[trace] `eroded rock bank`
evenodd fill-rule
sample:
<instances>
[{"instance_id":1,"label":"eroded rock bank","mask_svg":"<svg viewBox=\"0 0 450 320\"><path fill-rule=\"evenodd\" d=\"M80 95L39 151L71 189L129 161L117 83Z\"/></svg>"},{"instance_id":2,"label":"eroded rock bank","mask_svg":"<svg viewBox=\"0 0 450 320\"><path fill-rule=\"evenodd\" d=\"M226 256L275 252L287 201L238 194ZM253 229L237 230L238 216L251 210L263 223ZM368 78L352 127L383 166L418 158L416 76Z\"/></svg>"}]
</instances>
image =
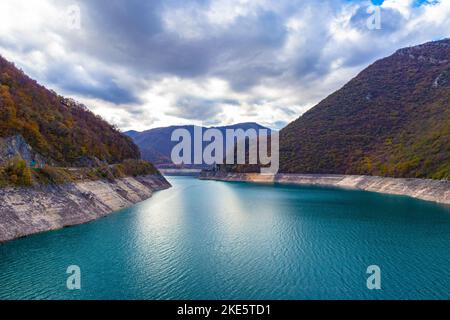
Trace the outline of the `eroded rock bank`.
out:
<instances>
[{"instance_id":1,"label":"eroded rock bank","mask_svg":"<svg viewBox=\"0 0 450 320\"><path fill-rule=\"evenodd\" d=\"M6 241L32 234L45 231L59 229L67 226L85 223L99 218L152 197L153 192L169 188L169 183L162 175L149 175L140 177L130 177L118 179L112 182L104 180L94 181L86 181L56 185L39 186L28 188L6 188L0 189L0 242Z\"/></svg>"},{"instance_id":2,"label":"eroded rock bank","mask_svg":"<svg viewBox=\"0 0 450 320\"><path fill-rule=\"evenodd\" d=\"M203 172L198 178L208 180L231 181L239 181L261 183L276 183L300 185L311 185L346 188L398 195L404 195L424 200L447 204L450 204L450 181L442 180L393 178L369 176L351 175L295 174L262 175L255 173L236 173L214 172Z\"/></svg>"}]
</instances>

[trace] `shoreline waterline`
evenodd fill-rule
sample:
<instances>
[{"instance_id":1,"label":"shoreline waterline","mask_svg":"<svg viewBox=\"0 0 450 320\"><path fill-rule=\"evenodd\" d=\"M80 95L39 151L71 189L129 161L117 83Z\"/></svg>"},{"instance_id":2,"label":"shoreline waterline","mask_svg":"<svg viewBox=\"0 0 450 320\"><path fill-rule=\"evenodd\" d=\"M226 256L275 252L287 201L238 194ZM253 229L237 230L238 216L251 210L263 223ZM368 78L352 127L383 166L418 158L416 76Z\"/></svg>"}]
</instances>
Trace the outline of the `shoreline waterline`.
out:
<instances>
[{"instance_id":1,"label":"shoreline waterline","mask_svg":"<svg viewBox=\"0 0 450 320\"><path fill-rule=\"evenodd\" d=\"M113 181L104 180L90 181L83 181L58 185L42 185L33 187L7 188L0 189L0 244L5 242L43 232L61 229L66 227L88 223L148 199L157 191L167 189L171 187L170 183L161 175L148 175L144 176L120 178Z\"/></svg>"},{"instance_id":2,"label":"shoreline waterline","mask_svg":"<svg viewBox=\"0 0 450 320\"><path fill-rule=\"evenodd\" d=\"M274 175L265 175L257 173L237 173L215 172L202 172L198 179L205 180L230 181L235 181L255 183L278 184L309 186L335 187L344 189L368 191L372 192L410 197L422 200L436 202L442 204L450 204L450 181L444 180L439 180L408 178L396 178L358 175L316 174L287 174L281 173Z\"/></svg>"}]
</instances>

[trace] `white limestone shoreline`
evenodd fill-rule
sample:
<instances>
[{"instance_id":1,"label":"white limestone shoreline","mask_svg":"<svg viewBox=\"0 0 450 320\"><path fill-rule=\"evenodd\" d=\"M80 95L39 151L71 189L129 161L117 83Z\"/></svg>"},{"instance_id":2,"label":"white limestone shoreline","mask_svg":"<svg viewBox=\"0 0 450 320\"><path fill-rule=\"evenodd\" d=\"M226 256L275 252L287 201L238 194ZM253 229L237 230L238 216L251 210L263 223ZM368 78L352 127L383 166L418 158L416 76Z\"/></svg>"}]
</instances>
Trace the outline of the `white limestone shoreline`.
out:
<instances>
[{"instance_id":1,"label":"white limestone shoreline","mask_svg":"<svg viewBox=\"0 0 450 320\"><path fill-rule=\"evenodd\" d=\"M104 180L92 181L84 181L59 185L12 188L0 188L0 243L36 233L52 230L60 229L67 226L82 224L103 217L121 209L126 208L151 197L153 192L169 188L169 183L162 175L150 175L138 177L129 177L108 181Z\"/></svg>"},{"instance_id":2,"label":"white limestone shoreline","mask_svg":"<svg viewBox=\"0 0 450 320\"><path fill-rule=\"evenodd\" d=\"M202 170L200 169L169 169L171 168L166 169L158 168L158 169L161 173L162 174L166 176L199 176Z\"/></svg>"},{"instance_id":3,"label":"white limestone shoreline","mask_svg":"<svg viewBox=\"0 0 450 320\"><path fill-rule=\"evenodd\" d=\"M310 185L330 187L335 187L368 191L396 195L403 195L423 200L446 204L450 204L450 181L446 180L417 179L411 178L396 178L369 176L353 175L315 174L287 174L263 175L256 173L236 173L214 172L203 172L199 178L206 180L231 181L238 181L258 183L276 183L298 185Z\"/></svg>"}]
</instances>

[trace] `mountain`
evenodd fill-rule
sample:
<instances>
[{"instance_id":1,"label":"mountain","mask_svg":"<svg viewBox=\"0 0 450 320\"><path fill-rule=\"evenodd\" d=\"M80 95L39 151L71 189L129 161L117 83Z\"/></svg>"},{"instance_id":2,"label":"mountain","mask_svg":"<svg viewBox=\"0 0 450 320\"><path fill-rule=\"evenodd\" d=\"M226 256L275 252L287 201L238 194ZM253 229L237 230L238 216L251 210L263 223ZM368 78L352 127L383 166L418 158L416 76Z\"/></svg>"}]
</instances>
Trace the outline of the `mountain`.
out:
<instances>
[{"instance_id":1,"label":"mountain","mask_svg":"<svg viewBox=\"0 0 450 320\"><path fill-rule=\"evenodd\" d=\"M186 125L184 126L175 126L156 128L141 132L133 131L128 131L124 133L132 138L135 143L139 146L143 159L160 166L169 166L173 165L171 159L171 154L173 147L179 142L172 142L171 139L172 132L177 129L185 129L190 133L193 138L194 134L194 125ZM244 130L253 129L257 130L262 129L269 129L256 123L251 122L249 123L241 123L227 126L217 127L213 127L220 130L224 136L227 129L242 129ZM202 127L203 130L208 128Z\"/></svg>"},{"instance_id":2,"label":"mountain","mask_svg":"<svg viewBox=\"0 0 450 320\"><path fill-rule=\"evenodd\" d=\"M443 179L450 179L450 39L446 39L408 48L400 49L391 56L377 61L364 70L341 89L331 95L283 129L280 133L280 171L287 173L316 173L361 174L398 177L413 177Z\"/></svg>"},{"instance_id":3,"label":"mountain","mask_svg":"<svg viewBox=\"0 0 450 320\"><path fill-rule=\"evenodd\" d=\"M19 142L22 136L27 144L38 154L44 158L50 163L60 166L82 166L97 162L117 163L127 159L140 159L139 148L131 140L105 121L91 112L83 105L62 97L40 85L10 63L0 56L0 138L17 137Z\"/></svg>"}]
</instances>

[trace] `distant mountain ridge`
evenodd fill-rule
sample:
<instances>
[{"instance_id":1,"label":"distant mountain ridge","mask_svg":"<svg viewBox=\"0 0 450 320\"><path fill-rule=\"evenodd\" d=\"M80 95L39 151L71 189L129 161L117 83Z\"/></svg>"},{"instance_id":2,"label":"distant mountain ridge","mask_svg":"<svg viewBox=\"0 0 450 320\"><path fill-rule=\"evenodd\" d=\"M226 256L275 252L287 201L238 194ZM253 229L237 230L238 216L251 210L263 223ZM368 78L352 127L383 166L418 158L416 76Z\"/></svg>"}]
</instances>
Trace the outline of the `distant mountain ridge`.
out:
<instances>
[{"instance_id":1,"label":"distant mountain ridge","mask_svg":"<svg viewBox=\"0 0 450 320\"><path fill-rule=\"evenodd\" d=\"M194 133L194 125L182 125L178 126L173 126L150 129L142 132L132 130L124 133L129 136L139 146L143 159L151 162L159 166L172 166L171 156L172 148L179 142L172 142L171 139L172 132L177 129L186 129L193 137ZM227 129L244 129L242 130L254 129L257 131L260 129L265 129L270 131L270 129L254 122L248 122L225 126L212 127L220 130L224 136ZM202 129L207 129L207 127L202 127Z\"/></svg>"},{"instance_id":2,"label":"distant mountain ridge","mask_svg":"<svg viewBox=\"0 0 450 320\"><path fill-rule=\"evenodd\" d=\"M364 70L341 89L332 94L286 127L280 131L280 173L316 173L359 174L400 177L450 179L450 39L445 39L399 50L391 56L377 61Z\"/></svg>"}]
</instances>

